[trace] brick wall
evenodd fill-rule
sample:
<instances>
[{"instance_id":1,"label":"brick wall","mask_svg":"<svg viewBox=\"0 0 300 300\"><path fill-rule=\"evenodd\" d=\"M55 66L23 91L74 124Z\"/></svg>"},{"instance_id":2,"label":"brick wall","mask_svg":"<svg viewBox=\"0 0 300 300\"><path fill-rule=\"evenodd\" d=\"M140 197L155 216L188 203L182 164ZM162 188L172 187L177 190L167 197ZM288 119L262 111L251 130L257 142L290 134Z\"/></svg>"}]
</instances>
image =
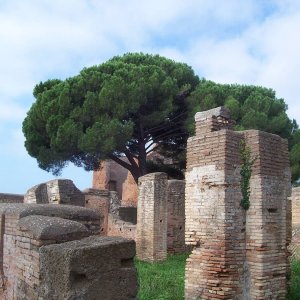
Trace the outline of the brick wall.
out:
<instances>
[{"instance_id":1,"label":"brick wall","mask_svg":"<svg viewBox=\"0 0 300 300\"><path fill-rule=\"evenodd\" d=\"M93 188L96 189L104 190L104 189L112 191L116 191L118 194L119 199L122 199L122 194L123 184L125 181L128 175L128 170L124 168L115 162L111 160L107 160L102 162L100 167L99 170L93 172ZM126 158L122 159L126 160Z\"/></svg>"},{"instance_id":2,"label":"brick wall","mask_svg":"<svg viewBox=\"0 0 300 300\"><path fill-rule=\"evenodd\" d=\"M0 203L23 203L24 201L24 195L16 194L0 193Z\"/></svg>"},{"instance_id":3,"label":"brick wall","mask_svg":"<svg viewBox=\"0 0 300 300\"><path fill-rule=\"evenodd\" d=\"M286 276L289 272L288 253L286 245L289 241L288 222L289 205L287 199L290 192L290 174L288 156L287 142L279 137L274 135L254 130L243 132L234 132L230 130L232 123L229 118L229 113L223 108L218 108L211 111L196 114L196 135L188 140L187 153L186 192L186 243L194 247L186 265L185 292L185 299L244 299L285 299L287 284ZM249 210L244 210L240 205L241 198L240 183L241 179L240 172L241 163L240 156L240 143L243 138L250 147L253 157L257 157L253 169L250 185L251 193Z\"/></svg>"},{"instance_id":4,"label":"brick wall","mask_svg":"<svg viewBox=\"0 0 300 300\"><path fill-rule=\"evenodd\" d=\"M291 252L293 257L299 260L300 260L300 187L296 187L292 189L291 203L292 201L292 241L290 247Z\"/></svg>"},{"instance_id":5,"label":"brick wall","mask_svg":"<svg viewBox=\"0 0 300 300\"><path fill-rule=\"evenodd\" d=\"M141 260L153 262L154 261L161 261L166 259L167 251L167 176L165 173L151 173L139 178L139 193L137 215L137 228L136 233L137 257Z\"/></svg>"},{"instance_id":6,"label":"brick wall","mask_svg":"<svg viewBox=\"0 0 300 300\"><path fill-rule=\"evenodd\" d=\"M85 199L83 194L74 184L71 180L63 179L56 179L35 186L28 190L24 197L24 203L32 203L45 204L49 203L54 204L63 204L81 206L85 206Z\"/></svg>"},{"instance_id":7,"label":"brick wall","mask_svg":"<svg viewBox=\"0 0 300 300\"><path fill-rule=\"evenodd\" d=\"M167 209L168 213L167 226L167 249L168 253L182 253L186 252L185 239L185 181L181 180L168 180L167 197Z\"/></svg>"},{"instance_id":8,"label":"brick wall","mask_svg":"<svg viewBox=\"0 0 300 300\"><path fill-rule=\"evenodd\" d=\"M107 235L110 236L117 236L131 239L136 240L136 224L131 223L123 220L117 215L113 214L109 214L108 219L108 231Z\"/></svg>"},{"instance_id":9,"label":"brick wall","mask_svg":"<svg viewBox=\"0 0 300 300\"><path fill-rule=\"evenodd\" d=\"M131 207L137 207L138 192L138 188L136 183L131 173L129 171L127 177L122 186L122 206Z\"/></svg>"},{"instance_id":10,"label":"brick wall","mask_svg":"<svg viewBox=\"0 0 300 300\"><path fill-rule=\"evenodd\" d=\"M100 235L106 236L108 231L108 217L110 205L110 192L106 190L88 189L87 189L83 191L85 198L85 207L89 208L94 209L104 218L101 219L100 226Z\"/></svg>"},{"instance_id":11,"label":"brick wall","mask_svg":"<svg viewBox=\"0 0 300 300\"><path fill-rule=\"evenodd\" d=\"M14 204L0 204L1 224L0 266L1 270L2 289L0 293L1 299L11 300L24 299L56 299L60 300L67 299L99 299L135 299L137 291L137 282L133 259L135 252L134 242L119 238L96 237L91 235L99 234L99 224L100 216L95 211L85 208L70 206Z\"/></svg>"}]
</instances>

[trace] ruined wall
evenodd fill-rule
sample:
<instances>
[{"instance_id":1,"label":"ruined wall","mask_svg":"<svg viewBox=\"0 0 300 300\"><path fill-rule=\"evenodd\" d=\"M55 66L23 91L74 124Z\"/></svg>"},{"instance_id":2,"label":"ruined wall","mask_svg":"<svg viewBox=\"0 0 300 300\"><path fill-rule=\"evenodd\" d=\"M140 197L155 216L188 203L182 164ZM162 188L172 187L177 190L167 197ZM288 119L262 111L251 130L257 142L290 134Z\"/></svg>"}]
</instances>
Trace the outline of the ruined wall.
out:
<instances>
[{"instance_id":1,"label":"ruined wall","mask_svg":"<svg viewBox=\"0 0 300 300\"><path fill-rule=\"evenodd\" d=\"M168 180L167 197L167 209L168 213L167 226L167 249L168 253L183 253L187 250L185 244L185 181L181 180Z\"/></svg>"},{"instance_id":2,"label":"ruined wall","mask_svg":"<svg viewBox=\"0 0 300 300\"><path fill-rule=\"evenodd\" d=\"M167 251L167 175L164 173L150 173L139 178L139 194L137 216L136 244L137 248L137 256L140 260L153 262L154 261L161 261L166 259Z\"/></svg>"},{"instance_id":3,"label":"ruined wall","mask_svg":"<svg viewBox=\"0 0 300 300\"><path fill-rule=\"evenodd\" d=\"M136 183L131 173L129 171L127 177L122 186L122 206L129 207L137 207L138 192L138 188Z\"/></svg>"},{"instance_id":4,"label":"ruined wall","mask_svg":"<svg viewBox=\"0 0 300 300\"><path fill-rule=\"evenodd\" d=\"M243 132L234 132L230 130L231 124L228 111L222 107L213 110L196 114L196 135L188 140L187 155L186 188L186 242L194 247L186 265L185 292L185 299L243 299L285 299L287 284L286 277L289 271L287 244L289 240L287 216L289 207L287 201L290 191L290 174L288 156L287 142L279 137L274 135L254 130ZM251 193L249 210L244 210L240 205L242 197L240 189L241 175L240 143L243 138L250 147L252 152L252 156L257 158L254 164L250 185Z\"/></svg>"},{"instance_id":5,"label":"ruined wall","mask_svg":"<svg viewBox=\"0 0 300 300\"><path fill-rule=\"evenodd\" d=\"M81 206L85 206L85 199L83 194L74 184L71 180L63 179L56 179L35 186L28 190L24 197L24 203L32 203L45 204L49 203L56 204L63 204Z\"/></svg>"},{"instance_id":6,"label":"ruined wall","mask_svg":"<svg viewBox=\"0 0 300 300\"><path fill-rule=\"evenodd\" d=\"M300 187L296 187L292 189L291 203L292 201L292 241L290 247L291 253L292 251L292 256L297 259L300 260Z\"/></svg>"},{"instance_id":7,"label":"ruined wall","mask_svg":"<svg viewBox=\"0 0 300 300\"><path fill-rule=\"evenodd\" d=\"M23 203L24 201L24 195L16 194L0 193L0 203Z\"/></svg>"},{"instance_id":8,"label":"ruined wall","mask_svg":"<svg viewBox=\"0 0 300 300\"><path fill-rule=\"evenodd\" d=\"M123 239L91 236L99 233L99 224L100 216L95 211L79 207L64 205L66 206L23 204L0 204L1 224L1 268L2 290L0 294L1 299L11 300L24 299L56 299L60 300L67 299L135 299L137 291L137 283L135 269L133 265L133 258L135 253L134 242Z\"/></svg>"},{"instance_id":9,"label":"ruined wall","mask_svg":"<svg viewBox=\"0 0 300 300\"><path fill-rule=\"evenodd\" d=\"M110 192L106 190L88 189L87 189L83 191L85 198L85 207L93 209L97 211L103 218L101 219L100 226L100 235L106 236L108 231L108 218L110 203Z\"/></svg>"},{"instance_id":10,"label":"ruined wall","mask_svg":"<svg viewBox=\"0 0 300 300\"><path fill-rule=\"evenodd\" d=\"M118 195L119 199L122 199L122 192L123 184L125 181L128 175L128 170L124 168L112 160L107 160L102 162L100 167L99 170L93 172L93 186L91 186L95 189L115 191L119 194ZM121 158L126 161L127 159L125 158Z\"/></svg>"},{"instance_id":11,"label":"ruined wall","mask_svg":"<svg viewBox=\"0 0 300 300\"><path fill-rule=\"evenodd\" d=\"M117 215L113 214L109 214L108 219L108 231L107 235L110 236L118 236L131 239L136 240L136 224L131 223L123 220Z\"/></svg>"},{"instance_id":12,"label":"ruined wall","mask_svg":"<svg viewBox=\"0 0 300 300\"><path fill-rule=\"evenodd\" d=\"M294 187L292 190L292 196L291 194L292 204L292 224L295 225L300 225L300 187Z\"/></svg>"}]
</instances>

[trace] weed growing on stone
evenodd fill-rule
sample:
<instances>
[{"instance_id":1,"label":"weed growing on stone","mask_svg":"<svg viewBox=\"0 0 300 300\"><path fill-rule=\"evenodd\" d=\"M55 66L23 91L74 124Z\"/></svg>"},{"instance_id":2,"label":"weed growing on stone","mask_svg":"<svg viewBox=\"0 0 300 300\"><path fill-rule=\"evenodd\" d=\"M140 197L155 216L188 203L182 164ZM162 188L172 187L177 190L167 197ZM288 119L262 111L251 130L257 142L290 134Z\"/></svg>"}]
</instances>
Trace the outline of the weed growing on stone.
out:
<instances>
[{"instance_id":1,"label":"weed growing on stone","mask_svg":"<svg viewBox=\"0 0 300 300\"><path fill-rule=\"evenodd\" d=\"M240 146L240 152L242 161L240 175L241 173L241 190L243 198L242 198L241 202L241 206L246 210L248 210L250 206L250 180L252 172L252 167L257 158L258 157L252 158L251 157L251 151L250 147L247 146L245 140L242 140Z\"/></svg>"},{"instance_id":2,"label":"weed growing on stone","mask_svg":"<svg viewBox=\"0 0 300 300\"><path fill-rule=\"evenodd\" d=\"M179 255L169 255L166 261L158 263L149 263L143 262L136 260L135 263L138 272L139 286L138 300L179 300L184 299L184 276L185 262L189 254L181 254Z\"/></svg>"}]
</instances>

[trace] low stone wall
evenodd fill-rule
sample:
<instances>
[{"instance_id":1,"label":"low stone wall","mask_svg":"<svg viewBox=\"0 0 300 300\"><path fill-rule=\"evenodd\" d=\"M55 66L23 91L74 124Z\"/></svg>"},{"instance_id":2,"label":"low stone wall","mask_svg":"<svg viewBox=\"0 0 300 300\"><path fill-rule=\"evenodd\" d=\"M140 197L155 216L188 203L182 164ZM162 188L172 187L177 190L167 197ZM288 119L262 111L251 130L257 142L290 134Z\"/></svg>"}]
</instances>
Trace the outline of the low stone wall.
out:
<instances>
[{"instance_id":1,"label":"low stone wall","mask_svg":"<svg viewBox=\"0 0 300 300\"><path fill-rule=\"evenodd\" d=\"M100 226L100 235L106 236L108 231L108 217L110 205L110 192L106 190L91 189L87 189L83 191L85 198L85 207L93 209L97 211L103 218L101 219Z\"/></svg>"},{"instance_id":2,"label":"low stone wall","mask_svg":"<svg viewBox=\"0 0 300 300\"><path fill-rule=\"evenodd\" d=\"M17 194L1 193L0 194L0 203L23 203L24 201L24 195Z\"/></svg>"},{"instance_id":3,"label":"low stone wall","mask_svg":"<svg viewBox=\"0 0 300 300\"><path fill-rule=\"evenodd\" d=\"M131 239L136 240L136 224L131 223L123 220L117 215L113 214L109 214L108 217L108 230L107 235L110 236L117 236Z\"/></svg>"},{"instance_id":4,"label":"low stone wall","mask_svg":"<svg viewBox=\"0 0 300 300\"><path fill-rule=\"evenodd\" d=\"M24 203L30 203L45 204L49 203L54 204L60 204L80 206L85 206L85 200L84 195L74 184L71 180L63 179L55 179L35 186L28 190L24 197Z\"/></svg>"},{"instance_id":5,"label":"low stone wall","mask_svg":"<svg viewBox=\"0 0 300 300\"><path fill-rule=\"evenodd\" d=\"M6 300L29 299L39 299L43 300L54 299L60 300L67 299L135 299L137 291L137 282L133 259L135 252L135 242L120 238L95 237L99 235L100 215L93 210L74 206L39 205L29 204L0 204L0 213L1 217L0 232L1 241L0 246L2 291L0 291L0 298Z\"/></svg>"}]
</instances>

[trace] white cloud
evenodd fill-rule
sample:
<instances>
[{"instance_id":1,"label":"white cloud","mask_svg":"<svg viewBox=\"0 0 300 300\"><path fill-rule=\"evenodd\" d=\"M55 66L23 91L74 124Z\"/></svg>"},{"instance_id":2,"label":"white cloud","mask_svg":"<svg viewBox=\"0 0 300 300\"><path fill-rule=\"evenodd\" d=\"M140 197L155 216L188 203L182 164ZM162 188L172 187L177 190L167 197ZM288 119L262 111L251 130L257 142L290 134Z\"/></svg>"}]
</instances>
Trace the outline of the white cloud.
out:
<instances>
[{"instance_id":1,"label":"white cloud","mask_svg":"<svg viewBox=\"0 0 300 300\"><path fill-rule=\"evenodd\" d=\"M129 51L134 52L141 51L161 54L179 61L186 62L194 68L199 75L218 82L254 84L270 87L276 90L279 97L283 97L289 105L289 114L300 122L300 108L297 102L300 89L298 82L300 65L300 43L298 39L298 28L300 28L300 2L296 0L276 0L268 1L246 0L213 0L209 1L201 0L156 0L150 1L130 0L126 1L116 0L105 1L91 0L66 0L58 2L50 0L5 0L0 2L0 128L1 134L0 151L13 161L17 155L26 157L21 129L22 120L33 101L32 90L36 83L52 78L64 78L75 75L85 66L100 63L112 57Z\"/></svg>"}]
</instances>

